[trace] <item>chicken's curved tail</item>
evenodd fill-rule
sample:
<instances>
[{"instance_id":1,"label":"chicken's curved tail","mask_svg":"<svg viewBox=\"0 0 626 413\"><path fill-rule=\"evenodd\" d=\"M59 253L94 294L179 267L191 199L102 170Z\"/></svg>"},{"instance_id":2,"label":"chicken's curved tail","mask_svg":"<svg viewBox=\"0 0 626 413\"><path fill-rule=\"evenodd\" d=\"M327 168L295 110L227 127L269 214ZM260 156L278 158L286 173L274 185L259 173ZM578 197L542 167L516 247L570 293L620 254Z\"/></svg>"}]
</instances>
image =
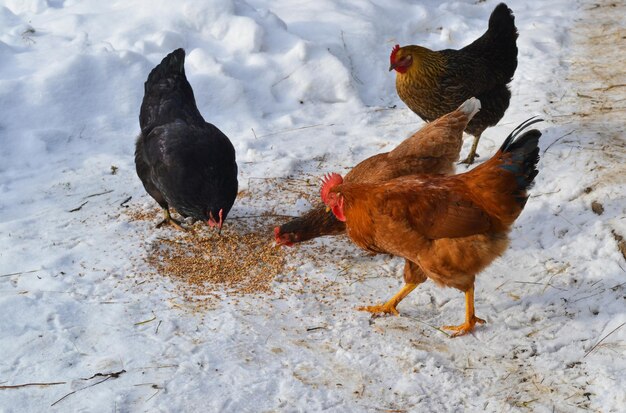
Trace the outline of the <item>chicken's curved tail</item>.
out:
<instances>
[{"instance_id":1,"label":"chicken's curved tail","mask_svg":"<svg viewBox=\"0 0 626 413\"><path fill-rule=\"evenodd\" d=\"M511 40L516 41L518 34L514 22L514 18L512 10L504 3L499 3L494 9L490 16L488 30L493 34L511 41Z\"/></svg>"},{"instance_id":2,"label":"chicken's curved tail","mask_svg":"<svg viewBox=\"0 0 626 413\"><path fill-rule=\"evenodd\" d=\"M513 12L506 4L500 3L494 10L491 15L489 21L489 27L487 33L493 40L492 46L494 54L496 54L494 61L498 64L503 76L508 77L510 80L513 76L517 67L517 57L518 51L516 43L518 36L518 32L515 23Z\"/></svg>"},{"instance_id":3,"label":"chicken's curved tail","mask_svg":"<svg viewBox=\"0 0 626 413\"><path fill-rule=\"evenodd\" d=\"M493 11L489 19L488 28L486 32L472 43L462 49L469 53L488 60L496 82L501 83L509 83L513 77L517 66L517 61L518 49L516 44L518 36L518 32L515 23L513 12L506 4L500 3Z\"/></svg>"},{"instance_id":4,"label":"chicken's curved tail","mask_svg":"<svg viewBox=\"0 0 626 413\"><path fill-rule=\"evenodd\" d=\"M186 53L184 49L180 48L170 53L162 59L161 63L154 68L150 73L147 80L146 85L150 84L154 84L173 75L180 75L185 76L184 66Z\"/></svg>"},{"instance_id":5,"label":"chicken's curved tail","mask_svg":"<svg viewBox=\"0 0 626 413\"><path fill-rule=\"evenodd\" d=\"M533 117L519 125L505 140L499 151L502 161L498 167L511 173L515 176L516 186L517 184L516 200L522 209L528 199L527 190L532 187L534 179L538 173L537 166L539 159L539 154L538 141L542 134L536 129L529 130L520 135L525 129L534 124L543 121L543 119Z\"/></svg>"},{"instance_id":6,"label":"chicken's curved tail","mask_svg":"<svg viewBox=\"0 0 626 413\"><path fill-rule=\"evenodd\" d=\"M495 215L506 225L511 225L523 209L528 198L527 190L531 187L538 172L539 151L538 144L541 132L535 129L524 131L528 127L543 120L535 117L524 122L515 129L505 140L496 154L489 160L463 175L468 175L467 184L477 196L476 200Z\"/></svg>"},{"instance_id":7,"label":"chicken's curved tail","mask_svg":"<svg viewBox=\"0 0 626 413\"><path fill-rule=\"evenodd\" d=\"M185 49L179 48L170 53L151 71L145 84L145 91L139 118L142 133L147 136L154 127L160 126L180 119L189 124L205 122L197 108L193 91L186 77L184 68L185 58Z\"/></svg>"}]
</instances>

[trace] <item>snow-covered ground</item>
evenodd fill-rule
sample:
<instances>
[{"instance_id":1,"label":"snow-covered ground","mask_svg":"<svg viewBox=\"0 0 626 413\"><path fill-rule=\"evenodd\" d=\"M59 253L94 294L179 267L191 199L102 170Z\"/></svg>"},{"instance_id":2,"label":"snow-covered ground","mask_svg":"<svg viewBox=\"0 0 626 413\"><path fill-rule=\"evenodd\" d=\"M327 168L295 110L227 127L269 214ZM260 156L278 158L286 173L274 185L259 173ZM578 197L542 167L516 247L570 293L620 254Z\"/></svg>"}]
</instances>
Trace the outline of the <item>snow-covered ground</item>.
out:
<instances>
[{"instance_id":1,"label":"snow-covered ground","mask_svg":"<svg viewBox=\"0 0 626 413\"><path fill-rule=\"evenodd\" d=\"M463 294L425 282L400 305L401 316L372 319L354 307L388 299L401 285L402 260L364 255L345 238L320 239L287 252L288 269L273 285L274 293L225 299L202 311L186 306L170 278L152 274L144 259L151 240L174 236L174 230L153 228L160 215L149 221L134 220L120 204L131 196L131 208L149 210L155 205L135 175L133 154L144 82L151 68L175 47L187 49L186 71L202 114L230 137L238 153L240 189L250 195L235 202L232 218L269 212L296 216L311 204L298 192L315 193L314 183L289 191L289 185L332 171L341 172L366 157L391 148L423 124L397 97L387 58L394 44L421 44L433 49L460 48L483 33L495 1L223 0L139 1L1 0L0 13L0 411L164 411L267 412L271 411L404 412L449 411L626 411L626 265L617 240L626 234L626 152L624 142L624 4L605 1L510 1L519 31L519 64L512 86L512 104L499 125L485 131L478 150L485 159L517 124L535 114L543 115L540 172L526 209L516 222L509 251L477 278L476 313L489 321L472 335L451 339L433 327L462 321ZM242 222L231 218L226 225L237 226Z\"/></svg>"}]
</instances>

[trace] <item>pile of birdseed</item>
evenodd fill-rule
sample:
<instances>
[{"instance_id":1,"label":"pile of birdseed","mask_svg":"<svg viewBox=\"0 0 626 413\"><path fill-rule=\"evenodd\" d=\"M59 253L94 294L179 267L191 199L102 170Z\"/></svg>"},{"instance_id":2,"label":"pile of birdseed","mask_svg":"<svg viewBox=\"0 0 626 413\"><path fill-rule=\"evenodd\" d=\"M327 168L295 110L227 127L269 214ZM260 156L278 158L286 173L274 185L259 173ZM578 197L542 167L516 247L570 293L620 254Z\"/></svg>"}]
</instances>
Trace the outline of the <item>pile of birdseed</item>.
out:
<instances>
[{"instance_id":1,"label":"pile of birdseed","mask_svg":"<svg viewBox=\"0 0 626 413\"><path fill-rule=\"evenodd\" d=\"M200 221L192 225L182 223L188 231L156 229L164 232L147 246L146 262L158 275L168 277L174 280L183 299L190 302L197 302L226 295L240 295L270 292L275 277L285 271L285 261L286 249L274 246L273 225L268 224L268 219L260 217L251 219L227 220L221 234ZM128 215L135 220L147 220L156 222L161 219L160 210L149 213L133 210Z\"/></svg>"}]
</instances>

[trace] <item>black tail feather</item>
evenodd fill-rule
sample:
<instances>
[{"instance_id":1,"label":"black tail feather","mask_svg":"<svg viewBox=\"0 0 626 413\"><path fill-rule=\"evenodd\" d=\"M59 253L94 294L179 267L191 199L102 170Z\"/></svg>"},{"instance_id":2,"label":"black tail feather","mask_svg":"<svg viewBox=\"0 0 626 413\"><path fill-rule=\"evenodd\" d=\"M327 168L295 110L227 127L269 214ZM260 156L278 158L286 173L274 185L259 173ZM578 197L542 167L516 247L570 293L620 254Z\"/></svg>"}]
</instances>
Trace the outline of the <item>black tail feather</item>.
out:
<instances>
[{"instance_id":1,"label":"black tail feather","mask_svg":"<svg viewBox=\"0 0 626 413\"><path fill-rule=\"evenodd\" d=\"M530 118L523 122L514 129L507 137L500 148L500 151L505 152L509 151L507 149L511 144L523 130L536 123L544 121L544 119L538 118L537 115Z\"/></svg>"},{"instance_id":2,"label":"black tail feather","mask_svg":"<svg viewBox=\"0 0 626 413\"><path fill-rule=\"evenodd\" d=\"M539 160L539 149L538 145L539 139L542 135L540 131L536 129L529 130L520 135L524 129L535 123L542 121L542 119L535 118L531 118L520 125L507 137L500 150L503 161L499 167L513 174L516 179L518 196L516 196L516 201L523 207L527 200L528 196L526 190L531 188L535 177L538 173L537 165Z\"/></svg>"},{"instance_id":3,"label":"black tail feather","mask_svg":"<svg viewBox=\"0 0 626 413\"><path fill-rule=\"evenodd\" d=\"M184 66L185 60L185 49L179 48L170 53L162 59L161 63L154 68L149 75L146 84L146 88L151 84L158 83L161 79L170 77L173 75L180 75L185 76Z\"/></svg>"},{"instance_id":4,"label":"black tail feather","mask_svg":"<svg viewBox=\"0 0 626 413\"><path fill-rule=\"evenodd\" d=\"M490 17L487 31L479 38L469 45L464 48L467 52L489 60L493 73L496 77L497 81L507 83L511 81L517 67L517 60L518 50L516 45L518 34L513 13L506 4L500 3L493 11Z\"/></svg>"},{"instance_id":5,"label":"black tail feather","mask_svg":"<svg viewBox=\"0 0 626 413\"><path fill-rule=\"evenodd\" d=\"M489 30L499 34L508 34L509 36L513 35L513 36L517 37L517 31L515 27L513 12L505 3L501 3L495 7L489 18Z\"/></svg>"},{"instance_id":6,"label":"black tail feather","mask_svg":"<svg viewBox=\"0 0 626 413\"><path fill-rule=\"evenodd\" d=\"M169 54L151 71L145 84L145 91L139 118L142 132L146 137L154 127L180 120L190 124L204 124L204 120L197 108L193 91L186 77L184 68L185 58L185 49L179 48Z\"/></svg>"}]
</instances>

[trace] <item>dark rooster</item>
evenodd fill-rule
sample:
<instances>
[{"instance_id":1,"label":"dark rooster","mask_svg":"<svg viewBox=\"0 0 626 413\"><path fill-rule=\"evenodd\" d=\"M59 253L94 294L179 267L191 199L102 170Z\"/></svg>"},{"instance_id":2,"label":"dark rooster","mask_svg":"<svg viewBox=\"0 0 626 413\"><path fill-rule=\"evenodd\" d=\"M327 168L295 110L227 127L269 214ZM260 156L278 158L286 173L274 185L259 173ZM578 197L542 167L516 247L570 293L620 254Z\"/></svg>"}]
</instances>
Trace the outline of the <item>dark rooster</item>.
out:
<instances>
[{"instance_id":1,"label":"dark rooster","mask_svg":"<svg viewBox=\"0 0 626 413\"><path fill-rule=\"evenodd\" d=\"M457 50L448 49L439 51L433 51L423 47L413 45L401 47L396 44L390 56L390 71L396 69L396 87L398 95L407 106L425 121L431 121L454 109L471 96L475 96L481 101L482 109L467 126L466 132L474 136L474 141L469 154L463 163L472 164L476 155L476 149L481 135L487 127L496 125L503 116L509 105L511 94L508 85L511 81L517 67L517 50L516 42L518 35L512 11L502 2L495 8L490 17L487 31L479 38L464 48Z\"/></svg>"},{"instance_id":2,"label":"dark rooster","mask_svg":"<svg viewBox=\"0 0 626 413\"><path fill-rule=\"evenodd\" d=\"M391 254L405 258L404 278L405 286L384 305L369 306L358 308L375 314L398 314L396 307L409 293L428 278L443 286L457 288L466 294L466 315L464 324L444 327L454 331L454 336L472 332L476 323L485 323L474 313L474 283L476 275L505 251L508 245L508 234L514 221L521 213L528 198L527 192L538 172L537 165L539 158L538 141L542 133L532 129L517 137L521 130L539 120L533 120L520 125L505 141L497 153L490 159L469 172L450 176L433 176L421 175L400 177L383 183L344 183L339 174L328 175L321 186L321 198L338 219L346 223L348 236L359 246L371 252Z\"/></svg>"},{"instance_id":3,"label":"dark rooster","mask_svg":"<svg viewBox=\"0 0 626 413\"><path fill-rule=\"evenodd\" d=\"M450 174L454 172L454 163L458 161L462 143L463 130L480 109L481 104L478 99L470 98L454 111L443 116L423 127L401 143L391 152L374 155L355 166L345 177L345 181L357 183L380 182L406 175L421 174ZM277 245L291 246L296 243L327 235L337 235L345 232L345 224L337 219L320 203L304 215L275 228L274 232Z\"/></svg>"},{"instance_id":4,"label":"dark rooster","mask_svg":"<svg viewBox=\"0 0 626 413\"><path fill-rule=\"evenodd\" d=\"M192 89L186 78L184 69L185 53L184 49L178 49L168 55L151 71L145 84L145 93L139 116L141 131L136 143L135 160L137 173L149 195L153 197L163 209L165 218L158 226L168 223L182 230L181 224L171 217L169 208L173 207L184 217L192 217L220 230L234 202L238 187L235 151L231 142L218 128L204 120L197 107Z\"/></svg>"}]
</instances>

